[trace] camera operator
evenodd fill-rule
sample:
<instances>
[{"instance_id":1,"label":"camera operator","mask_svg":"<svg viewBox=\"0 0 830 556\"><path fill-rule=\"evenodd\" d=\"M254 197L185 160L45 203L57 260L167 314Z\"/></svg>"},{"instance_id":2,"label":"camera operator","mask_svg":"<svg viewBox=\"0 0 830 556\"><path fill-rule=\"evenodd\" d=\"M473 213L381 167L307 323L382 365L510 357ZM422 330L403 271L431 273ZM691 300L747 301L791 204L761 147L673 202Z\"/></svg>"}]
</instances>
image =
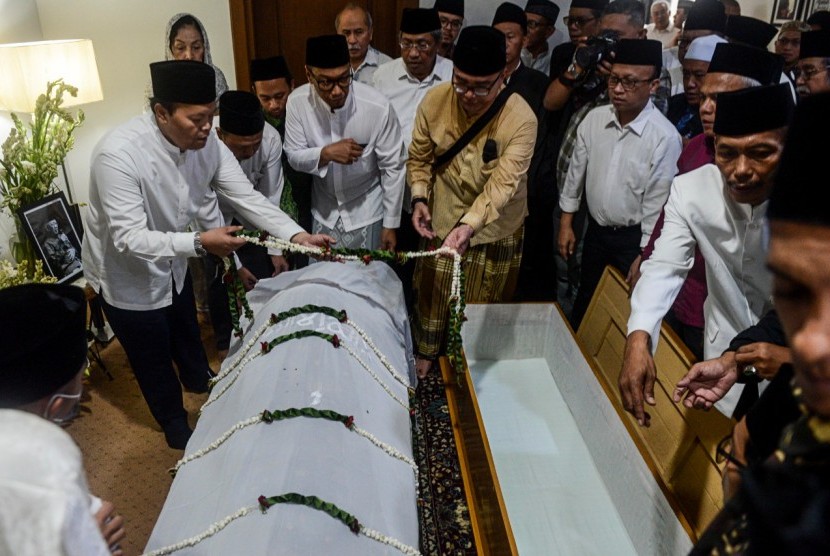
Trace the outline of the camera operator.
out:
<instances>
[{"instance_id":1,"label":"camera operator","mask_svg":"<svg viewBox=\"0 0 830 556\"><path fill-rule=\"evenodd\" d=\"M546 92L545 108L560 111L560 119L553 141L555 150L558 154L556 171L557 185L561 194L575 142L577 127L591 109L609 102L605 83L611 67L613 45L620 39L645 39L645 5L638 0L616 0L605 7L596 30L596 36L576 38L572 35L574 53L569 68L553 79ZM586 210L584 203L573 216L573 228L576 238L576 246L573 254L566 260L557 253L557 288L558 300L565 314L569 315L579 282L581 253L581 240L586 224ZM574 5L581 6L584 0L575 0L569 13L569 31L573 30ZM555 238L559 236L560 209L556 208L554 215Z\"/></svg>"}]
</instances>

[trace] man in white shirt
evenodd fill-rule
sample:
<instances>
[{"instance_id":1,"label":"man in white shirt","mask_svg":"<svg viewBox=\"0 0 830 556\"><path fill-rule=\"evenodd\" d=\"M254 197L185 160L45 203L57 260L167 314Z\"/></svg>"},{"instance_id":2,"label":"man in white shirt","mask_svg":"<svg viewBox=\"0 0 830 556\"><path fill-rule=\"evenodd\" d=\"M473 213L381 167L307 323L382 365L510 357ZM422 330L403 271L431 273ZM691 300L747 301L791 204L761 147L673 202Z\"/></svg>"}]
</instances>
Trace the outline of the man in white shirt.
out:
<instances>
[{"instance_id":1,"label":"man in white shirt","mask_svg":"<svg viewBox=\"0 0 830 556\"><path fill-rule=\"evenodd\" d=\"M373 24L371 14L364 8L354 3L349 3L336 15L335 26L336 33L344 36L347 41L351 68L353 72L353 79L367 85L371 85L373 75L379 66L390 61L390 57L371 46L373 34Z\"/></svg>"},{"instance_id":2,"label":"man in white shirt","mask_svg":"<svg viewBox=\"0 0 830 556\"><path fill-rule=\"evenodd\" d=\"M119 544L125 535L123 517L117 514L112 503L89 494L80 451L75 443L61 428L78 415L84 375L89 365L87 358L87 297L81 288L64 284L25 284L0 289L0 385L0 443L2 450L0 461L0 495L4 502L0 509L0 553L18 556L39 556L45 554L75 556L123 554Z\"/></svg>"},{"instance_id":3,"label":"man in white shirt","mask_svg":"<svg viewBox=\"0 0 830 556\"><path fill-rule=\"evenodd\" d=\"M665 0L657 0L651 5L650 12L652 22L646 25L647 38L660 41L664 49L674 46L680 33L680 29L674 27L670 20L670 10L669 3Z\"/></svg>"},{"instance_id":4,"label":"man in white shirt","mask_svg":"<svg viewBox=\"0 0 830 556\"><path fill-rule=\"evenodd\" d=\"M540 71L546 75L550 75L552 49L550 48L549 39L553 35L560 10L559 6L550 0L528 0L525 10L527 21L526 45L521 52L521 59L525 66Z\"/></svg>"},{"instance_id":5,"label":"man in white shirt","mask_svg":"<svg viewBox=\"0 0 830 556\"><path fill-rule=\"evenodd\" d=\"M346 40L341 34L308 38L306 48L306 75L309 83L295 89L288 99L285 143L284 147L291 164L296 170L313 174L312 206L313 230L337 237L340 247L395 250L404 186L403 143L398 118L386 97L372 87L353 81L349 64L349 56Z\"/></svg>"},{"instance_id":6,"label":"man in white shirt","mask_svg":"<svg viewBox=\"0 0 830 556\"><path fill-rule=\"evenodd\" d=\"M612 104L598 107L589 112L578 128L575 148L560 199L561 217L558 241L560 254L566 260L573 255L576 241L572 223L574 213L578 211L584 189L589 216L589 223L584 241L580 283L571 317L574 328L578 327L606 265L613 265L625 275L637 260L648 241L676 171L676 162L682 149L682 141L675 128L650 101L650 94L658 87L662 55L659 41L644 39L620 39L607 85Z\"/></svg>"},{"instance_id":7,"label":"man in white shirt","mask_svg":"<svg viewBox=\"0 0 830 556\"><path fill-rule=\"evenodd\" d=\"M265 126L265 118L258 99L254 94L243 91L227 91L220 97L219 124L216 130L216 135L232 153L256 191L260 192L273 206L280 207L283 193L282 142L276 129L269 125ZM210 281L209 292L209 306L218 356L221 361L227 355L232 329L232 324L226 287L223 281L224 265L218 257L207 257L206 262L206 273ZM237 270L246 289L252 289L258 280L278 275L289 268L288 262L280 250L269 250L261 246L246 243L235 252L242 266ZM219 197L219 206L225 224L240 225L247 229L252 230L257 228L242 216L237 217L233 207L226 199Z\"/></svg>"},{"instance_id":8,"label":"man in white shirt","mask_svg":"<svg viewBox=\"0 0 830 556\"><path fill-rule=\"evenodd\" d=\"M199 62L175 60L150 64L153 92L151 111L133 119L105 135L97 145L92 156L89 205L82 253L87 283L100 295L105 315L124 348L149 407L171 447L184 449L191 432L183 405L180 383L194 391L206 392L211 372L201 339L186 260L195 255L227 256L246 242L234 234L241 228L223 225L216 195L226 199L238 214L254 225L280 238L307 245L323 246L334 238L310 235L255 190L231 152L210 132L215 110L215 73L210 66ZM187 231L192 223L202 232ZM178 369L178 378L172 365L174 360Z\"/></svg>"},{"instance_id":9,"label":"man in white shirt","mask_svg":"<svg viewBox=\"0 0 830 556\"><path fill-rule=\"evenodd\" d=\"M698 247L705 261L708 293L704 306L704 356L706 360L719 357L737 334L754 324L771 308L770 277L765 267L766 235L765 213L793 104L788 84L777 84L719 94L715 119L715 164L709 164L675 178L666 207L664 226L651 256L641 267L642 274L632 294L625 355L619 382L624 407L634 415L640 425L648 427L650 418L643 404L654 405L655 370L653 356L662 319L674 301L694 260L694 248ZM733 387L715 407L730 417L742 392L742 385Z\"/></svg>"},{"instance_id":10,"label":"man in white shirt","mask_svg":"<svg viewBox=\"0 0 830 556\"><path fill-rule=\"evenodd\" d=\"M441 38L441 24L438 14L434 9L416 8L403 8L400 26L400 39L401 57L382 65L375 74L373 84L375 88L386 96L392 105L400 123L404 145L407 150L411 142L416 111L426 92L437 85L452 80L453 63L437 54ZM409 188L405 188L402 206L400 227L397 234L397 249L401 251L412 251L418 248L419 237L412 226ZM412 276L414 268L414 259L402 265L396 265L395 270L403 285L407 306L411 306L412 296ZM404 150L404 161L408 153Z\"/></svg>"}]
</instances>

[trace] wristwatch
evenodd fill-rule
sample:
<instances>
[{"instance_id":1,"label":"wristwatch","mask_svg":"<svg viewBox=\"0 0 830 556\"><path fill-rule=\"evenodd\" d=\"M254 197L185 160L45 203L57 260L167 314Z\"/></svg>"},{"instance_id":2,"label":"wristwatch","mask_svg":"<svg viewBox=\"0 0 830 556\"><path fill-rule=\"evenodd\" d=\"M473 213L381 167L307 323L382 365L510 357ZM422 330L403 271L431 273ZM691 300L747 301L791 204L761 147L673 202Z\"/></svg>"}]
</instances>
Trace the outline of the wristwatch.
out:
<instances>
[{"instance_id":1,"label":"wristwatch","mask_svg":"<svg viewBox=\"0 0 830 556\"><path fill-rule=\"evenodd\" d=\"M574 76L572 79L577 80L582 76L582 72L577 70L577 66L576 66L575 62L572 61L567 70L567 74L568 73Z\"/></svg>"},{"instance_id":2,"label":"wristwatch","mask_svg":"<svg viewBox=\"0 0 830 556\"><path fill-rule=\"evenodd\" d=\"M582 76L582 72L577 71L577 66L573 61L569 66L566 71L561 74L558 79L562 84L569 87L573 87ZM573 75L575 77L568 77L567 74Z\"/></svg>"},{"instance_id":3,"label":"wristwatch","mask_svg":"<svg viewBox=\"0 0 830 556\"><path fill-rule=\"evenodd\" d=\"M209 254L203 246L201 241L200 232L196 232L193 239L194 245L194 249L197 256L203 257Z\"/></svg>"}]
</instances>

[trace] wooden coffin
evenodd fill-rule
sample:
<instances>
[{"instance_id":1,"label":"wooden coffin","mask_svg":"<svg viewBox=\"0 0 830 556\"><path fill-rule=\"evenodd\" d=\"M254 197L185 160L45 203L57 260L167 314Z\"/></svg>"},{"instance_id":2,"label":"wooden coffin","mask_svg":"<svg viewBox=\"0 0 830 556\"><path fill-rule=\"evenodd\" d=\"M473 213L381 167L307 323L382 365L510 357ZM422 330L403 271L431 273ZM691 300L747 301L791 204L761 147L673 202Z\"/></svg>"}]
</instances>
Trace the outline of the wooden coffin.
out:
<instances>
[{"instance_id":1,"label":"wooden coffin","mask_svg":"<svg viewBox=\"0 0 830 556\"><path fill-rule=\"evenodd\" d=\"M657 355L659 391L657 409L652 411L652 428L640 429L621 408L616 385L627 317L619 308L627 308L625 285L619 275L606 274L577 337L555 304L468 305L463 333L466 368L460 383L444 360L442 364L450 411L479 554L620 554L654 555L687 554L698 534L721 505L719 469L714 460L714 445L729 429L729 421L719 414L689 411L665 398L690 364L689 355L665 326Z\"/></svg>"}]
</instances>

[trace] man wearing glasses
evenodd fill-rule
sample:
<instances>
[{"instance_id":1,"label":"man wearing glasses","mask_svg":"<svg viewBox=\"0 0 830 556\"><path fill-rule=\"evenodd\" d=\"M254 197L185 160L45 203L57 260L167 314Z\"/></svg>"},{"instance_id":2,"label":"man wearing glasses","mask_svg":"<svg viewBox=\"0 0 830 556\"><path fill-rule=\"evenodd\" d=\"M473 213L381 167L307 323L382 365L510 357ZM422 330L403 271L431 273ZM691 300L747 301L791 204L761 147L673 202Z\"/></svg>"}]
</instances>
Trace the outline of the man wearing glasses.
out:
<instances>
[{"instance_id":1,"label":"man wearing glasses","mask_svg":"<svg viewBox=\"0 0 830 556\"><path fill-rule=\"evenodd\" d=\"M821 30L802 33L801 38L801 46L797 68L798 68L796 83L799 97L803 99L809 96L830 91L830 73L828 73L828 63L830 63L830 31Z\"/></svg>"},{"instance_id":2,"label":"man wearing glasses","mask_svg":"<svg viewBox=\"0 0 830 556\"><path fill-rule=\"evenodd\" d=\"M452 82L438 85L427 93L417 110L407 165L408 181L412 193L413 225L426 246L453 248L463 255L466 275L466 298L468 302L504 302L512 300L522 253L523 223L526 213L526 179L536 138L537 122L532 110L519 95L512 94L479 133L451 159L437 168L432 167L436 157L448 151L472 124L493 105L503 86L506 58L505 35L492 27L474 26L462 30L455 51L455 66ZM413 329L416 347L416 370L421 377L426 376L445 343L453 259L441 257L418 258L413 284L415 296Z\"/></svg>"},{"instance_id":3,"label":"man wearing glasses","mask_svg":"<svg viewBox=\"0 0 830 556\"><path fill-rule=\"evenodd\" d=\"M555 24L561 8L549 0L528 0L524 11L527 19L527 34L526 45L521 54L522 62L528 67L542 72L546 75L550 74L551 58L551 51L548 41L555 31Z\"/></svg>"},{"instance_id":4,"label":"man wearing glasses","mask_svg":"<svg viewBox=\"0 0 830 556\"><path fill-rule=\"evenodd\" d=\"M381 93L364 84L353 82L346 39L341 35L326 35L307 39L305 71L308 83L294 90L288 100L284 149L293 168L313 175L312 204L312 229L327 230L327 234L335 238L339 247L394 250L404 190L403 147L400 125L391 104Z\"/></svg>"},{"instance_id":5,"label":"man wearing glasses","mask_svg":"<svg viewBox=\"0 0 830 556\"><path fill-rule=\"evenodd\" d=\"M438 54L443 57L452 60L456 41L459 35L464 19L464 0L436 0L433 9L438 12L442 34Z\"/></svg>"},{"instance_id":6,"label":"man wearing glasses","mask_svg":"<svg viewBox=\"0 0 830 556\"><path fill-rule=\"evenodd\" d=\"M440 18L434 9L404 8L401 18L399 40L401 57L381 66L374 76L373 86L390 100L400 123L404 145L408 149L411 141L416 109L428 91L437 85L452 80L453 63L437 54L442 34ZM417 250L419 237L412 226L409 191L406 187L401 214L401 223L397 236L399 251ZM396 265L395 269L403 285L407 306L411 308L412 296L412 278L415 261L409 261L404 265Z\"/></svg>"},{"instance_id":7,"label":"man wearing glasses","mask_svg":"<svg viewBox=\"0 0 830 556\"><path fill-rule=\"evenodd\" d=\"M579 209L584 191L586 197L589 221L584 243L580 282L570 319L575 329L579 326L606 265L612 265L626 275L648 242L653 226L668 195L671 182L676 172L676 163L682 149L682 141L676 129L651 102L650 95L658 87L662 58L662 46L659 41L640 39L621 39L618 44L613 65L607 79L607 89L612 104L598 107L589 112L578 128L575 147L560 199L562 213L558 240L560 255L566 260L574 254L576 240L572 224L573 214Z\"/></svg>"}]
</instances>

